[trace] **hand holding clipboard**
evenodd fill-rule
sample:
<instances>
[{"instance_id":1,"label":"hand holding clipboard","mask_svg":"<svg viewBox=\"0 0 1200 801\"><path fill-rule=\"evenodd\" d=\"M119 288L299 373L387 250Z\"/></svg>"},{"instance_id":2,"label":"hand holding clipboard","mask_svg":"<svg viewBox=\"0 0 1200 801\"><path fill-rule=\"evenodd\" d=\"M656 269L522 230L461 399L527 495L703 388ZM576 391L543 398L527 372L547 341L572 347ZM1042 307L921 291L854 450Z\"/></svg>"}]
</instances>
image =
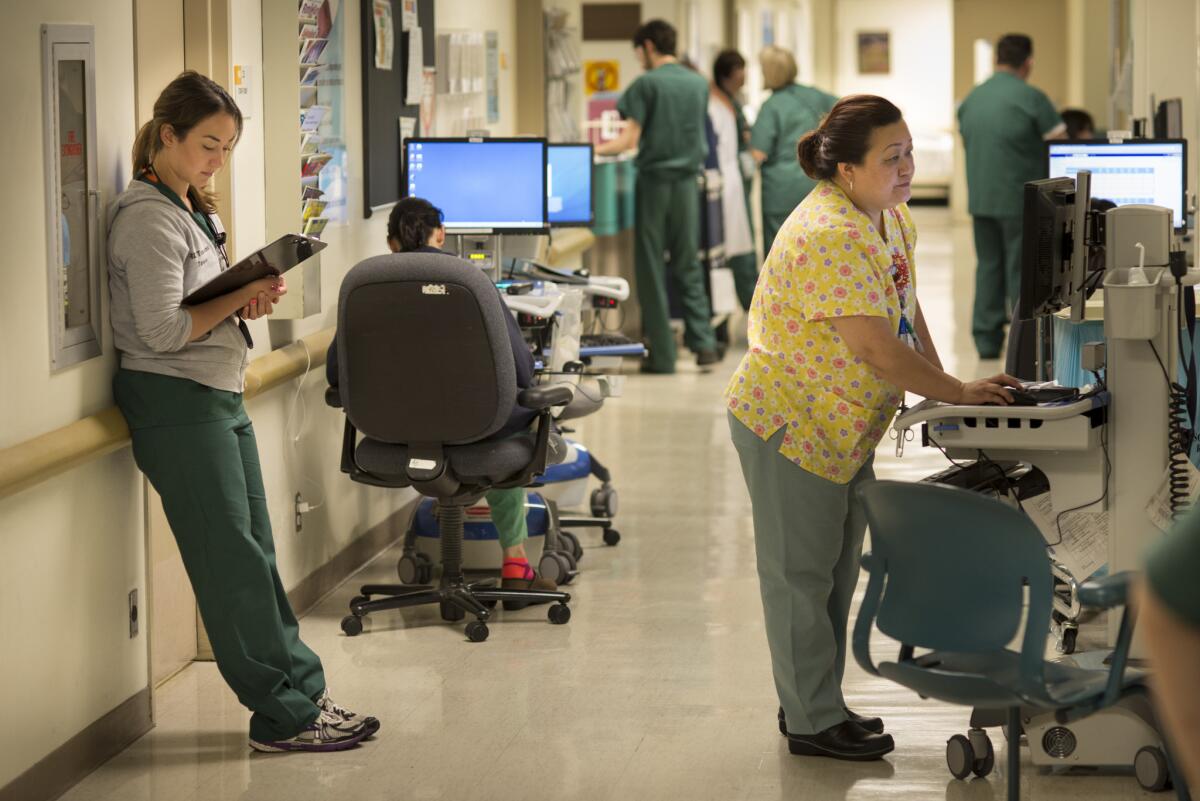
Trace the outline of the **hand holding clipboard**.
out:
<instances>
[{"instance_id":1,"label":"hand holding clipboard","mask_svg":"<svg viewBox=\"0 0 1200 801\"><path fill-rule=\"evenodd\" d=\"M254 281L282 274L307 260L327 246L325 242L298 234L286 234L235 264L192 292L183 300L183 304L194 306L244 287Z\"/></svg>"}]
</instances>

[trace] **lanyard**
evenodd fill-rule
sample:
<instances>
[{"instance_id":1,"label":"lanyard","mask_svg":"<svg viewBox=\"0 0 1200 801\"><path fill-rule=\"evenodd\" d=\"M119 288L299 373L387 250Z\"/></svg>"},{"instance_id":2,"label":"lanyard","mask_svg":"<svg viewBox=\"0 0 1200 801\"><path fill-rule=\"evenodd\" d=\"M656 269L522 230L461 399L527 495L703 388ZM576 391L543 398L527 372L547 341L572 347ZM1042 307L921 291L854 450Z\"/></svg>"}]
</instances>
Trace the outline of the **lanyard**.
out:
<instances>
[{"instance_id":1,"label":"lanyard","mask_svg":"<svg viewBox=\"0 0 1200 801\"><path fill-rule=\"evenodd\" d=\"M188 207L176 192L161 181L151 165L140 170L137 179L152 186L178 207L186 212L201 225L204 232L220 252L223 264L222 269L226 269L231 265L225 247L227 236L224 232L218 231L210 215Z\"/></svg>"}]
</instances>

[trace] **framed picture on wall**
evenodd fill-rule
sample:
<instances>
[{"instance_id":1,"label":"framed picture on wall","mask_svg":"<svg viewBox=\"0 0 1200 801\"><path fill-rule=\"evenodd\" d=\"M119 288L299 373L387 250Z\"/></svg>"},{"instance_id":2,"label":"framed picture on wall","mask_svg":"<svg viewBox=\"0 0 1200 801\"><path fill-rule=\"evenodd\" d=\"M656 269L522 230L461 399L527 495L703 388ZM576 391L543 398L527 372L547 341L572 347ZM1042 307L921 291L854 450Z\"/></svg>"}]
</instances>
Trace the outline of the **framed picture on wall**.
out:
<instances>
[{"instance_id":1,"label":"framed picture on wall","mask_svg":"<svg viewBox=\"0 0 1200 801\"><path fill-rule=\"evenodd\" d=\"M857 36L858 52L858 74L890 74L890 32L873 32L858 32Z\"/></svg>"}]
</instances>

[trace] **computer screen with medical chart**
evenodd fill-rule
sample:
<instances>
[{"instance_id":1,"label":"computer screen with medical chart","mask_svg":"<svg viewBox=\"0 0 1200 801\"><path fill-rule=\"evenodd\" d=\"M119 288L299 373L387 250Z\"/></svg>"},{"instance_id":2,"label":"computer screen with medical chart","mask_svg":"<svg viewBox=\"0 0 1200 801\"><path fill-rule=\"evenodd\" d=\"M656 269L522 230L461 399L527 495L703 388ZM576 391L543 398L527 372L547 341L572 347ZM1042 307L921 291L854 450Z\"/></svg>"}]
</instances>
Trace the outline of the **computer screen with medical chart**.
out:
<instances>
[{"instance_id":1,"label":"computer screen with medical chart","mask_svg":"<svg viewBox=\"0 0 1200 801\"><path fill-rule=\"evenodd\" d=\"M543 231L547 226L546 143L544 139L460 139L412 138L405 140L404 177L405 195L425 198L443 212L447 230L474 230L521 233L533 233Z\"/></svg>"},{"instance_id":2,"label":"computer screen with medical chart","mask_svg":"<svg viewBox=\"0 0 1200 801\"><path fill-rule=\"evenodd\" d=\"M1185 227L1186 160L1186 145L1184 140L1139 140L1118 142L1092 141L1052 142L1048 144L1048 178L1073 177L1082 169L1091 172L1091 198L1110 200L1119 206L1131 204L1147 204L1171 208L1175 228Z\"/></svg>"}]
</instances>

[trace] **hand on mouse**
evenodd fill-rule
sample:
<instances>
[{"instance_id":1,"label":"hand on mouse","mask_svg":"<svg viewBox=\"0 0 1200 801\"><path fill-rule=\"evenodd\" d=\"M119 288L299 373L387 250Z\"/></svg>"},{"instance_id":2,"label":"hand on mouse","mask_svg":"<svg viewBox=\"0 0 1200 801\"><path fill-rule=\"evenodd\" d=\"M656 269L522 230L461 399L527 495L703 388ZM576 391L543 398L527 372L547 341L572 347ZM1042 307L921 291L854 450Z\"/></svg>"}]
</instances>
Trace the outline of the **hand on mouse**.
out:
<instances>
[{"instance_id":1,"label":"hand on mouse","mask_svg":"<svg viewBox=\"0 0 1200 801\"><path fill-rule=\"evenodd\" d=\"M1007 388L1022 389L1021 381L1006 374L999 374L989 378L963 383L955 403L962 405L978 405L989 404L1008 405L1013 402L1013 397Z\"/></svg>"}]
</instances>

